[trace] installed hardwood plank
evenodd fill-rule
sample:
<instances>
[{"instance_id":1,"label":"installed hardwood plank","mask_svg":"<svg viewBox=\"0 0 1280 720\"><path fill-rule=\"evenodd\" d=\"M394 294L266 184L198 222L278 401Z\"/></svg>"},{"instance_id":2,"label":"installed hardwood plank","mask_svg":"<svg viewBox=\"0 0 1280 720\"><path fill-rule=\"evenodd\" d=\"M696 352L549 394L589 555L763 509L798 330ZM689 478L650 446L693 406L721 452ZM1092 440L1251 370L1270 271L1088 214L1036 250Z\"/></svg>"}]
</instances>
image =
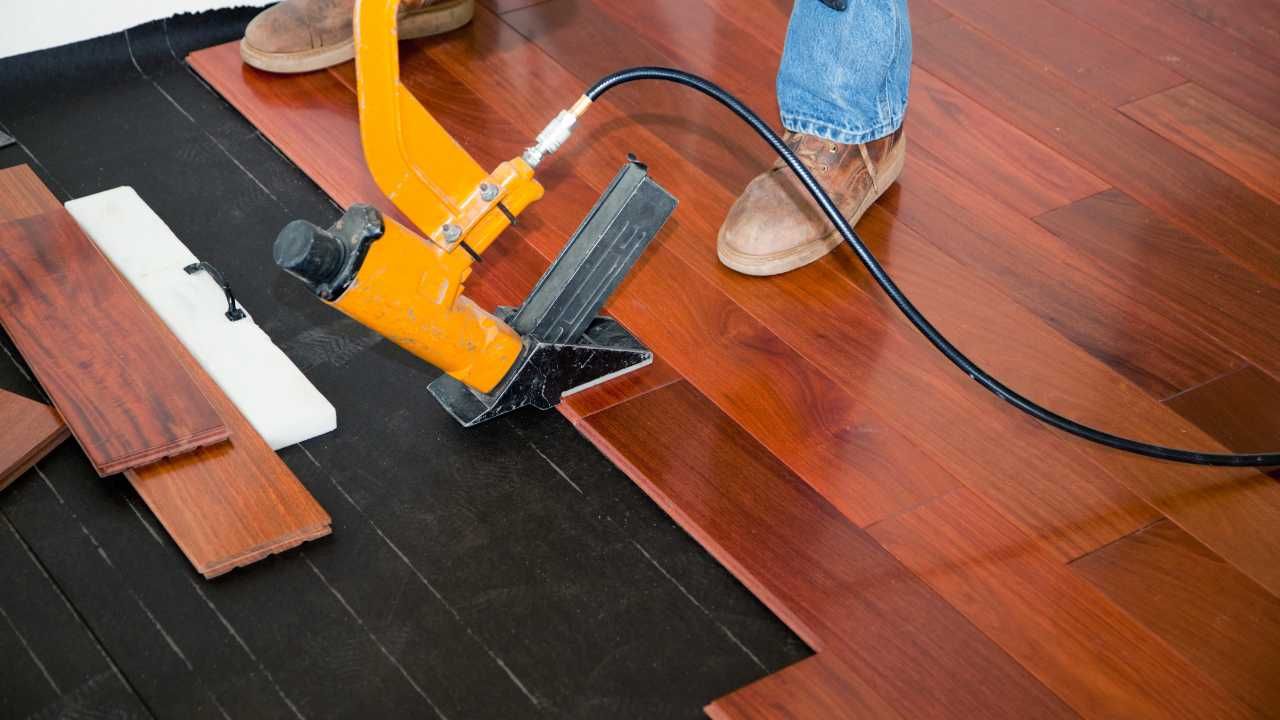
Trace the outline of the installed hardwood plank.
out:
<instances>
[{"instance_id":1,"label":"installed hardwood plank","mask_svg":"<svg viewBox=\"0 0 1280 720\"><path fill-rule=\"evenodd\" d=\"M1166 401L1167 405L1236 452L1259 452L1274 451L1280 447L1280 381L1250 366L1223 376Z\"/></svg>"},{"instance_id":2,"label":"installed hardwood plank","mask_svg":"<svg viewBox=\"0 0 1280 720\"><path fill-rule=\"evenodd\" d=\"M1175 227L1143 205L1119 191L1108 191L1036 218L1036 221L1108 271L1112 283L1142 302L1154 313L1176 314L1195 323L1200 330L1275 377L1280 378L1280 329L1273 319L1280 316L1280 289L1196 238Z\"/></svg>"},{"instance_id":3,"label":"installed hardwood plank","mask_svg":"<svg viewBox=\"0 0 1280 720\"><path fill-rule=\"evenodd\" d=\"M1062 543L1063 557L1072 557L1134 530L1152 519L1150 508L1119 487L1076 448L1020 418L991 413L991 398L956 375L910 331L886 323L878 293L869 296L864 272L841 259L831 259L786 276L761 280L726 271L716 263L713 245L716 229L731 198L725 188L641 128L627 127L606 99L584 122L587 140L574 158L575 167L596 183L608 182L606 164L598 160L607 138L591 140L593 133L605 134L619 153L624 148L638 152L656 168L681 167L686 171L661 178L682 200L678 231L665 243L708 282L720 288L825 372L829 379L874 406L927 454L967 481L998 488L996 496L1009 500L1021 521ZM482 47L474 35L468 43L447 42L431 46L461 77L476 76L469 86L479 91L493 84L484 79L511 75L504 63L526 68L540 63L538 52L493 30ZM805 464L814 453L807 448L792 469L831 498L849 497L853 491L847 478L833 484L825 475L829 463ZM539 106L522 110L521 116L539 117L550 113L546 100L558 91L512 87L491 89L516 102ZM919 257L902 258L883 234L872 240L893 271L916 274ZM856 465L879 481L860 493L873 498L902 482L892 467ZM883 507L856 506L833 500L859 522L870 522ZM850 452L871 439L865 427L840 438ZM1057 462L1044 462L1046 442L1062 448L1065 456ZM723 393L699 378L694 384L719 404ZM414 75L427 81L440 76L440 69L416 65ZM760 407L743 419L731 412L747 428L759 422ZM923 276L911 291L930 290L937 280ZM952 307L955 290L938 292L937 302ZM948 487L944 482L922 486L917 479L915 487L936 493ZM937 271L946 284L955 283L953 266ZM559 189L548 180L548 205L557 202ZM776 453L784 453L769 435L757 436ZM992 351L1007 354L1007 332ZM936 268L937 253L929 253L924 269ZM1093 379L1082 384L1093 393L1101 386ZM437 96L425 85L415 89L425 97ZM1027 478L1026 467L1050 467ZM720 125L725 133L741 133L741 129ZM475 55L492 66L475 67ZM592 12L594 5L578 5L580 12Z\"/></svg>"},{"instance_id":4,"label":"installed hardwood plank","mask_svg":"<svg viewBox=\"0 0 1280 720\"><path fill-rule=\"evenodd\" d=\"M1179 148L971 28L952 19L933 24L920 33L916 45L916 61L932 73L1125 192L1223 250L1275 283L1280 283L1280 242L1269 229L1280 221L1280 206L1244 186L1237 180Z\"/></svg>"},{"instance_id":5,"label":"installed hardwood plank","mask_svg":"<svg viewBox=\"0 0 1280 720\"><path fill-rule=\"evenodd\" d=\"M1220 28L1280 61L1280 7L1271 0L1170 0L1176 5L1198 18Z\"/></svg>"},{"instance_id":6,"label":"installed hardwood plank","mask_svg":"<svg viewBox=\"0 0 1280 720\"><path fill-rule=\"evenodd\" d=\"M928 72L916 67L912 74L908 129L911 157L908 167L915 162L915 148L923 146L939 158L963 155L963 165L951 165L952 172L989 191L991 195L1026 216L1034 216L1107 189L1108 184L1001 119Z\"/></svg>"},{"instance_id":7,"label":"installed hardwood plank","mask_svg":"<svg viewBox=\"0 0 1280 720\"><path fill-rule=\"evenodd\" d=\"M0 226L0 321L102 477L227 439L228 429L172 354L164 351L164 336L146 322L147 313L112 267L64 210L14 221ZM0 172L0 183L13 183L14 171Z\"/></svg>"},{"instance_id":8,"label":"installed hardwood plank","mask_svg":"<svg viewBox=\"0 0 1280 720\"><path fill-rule=\"evenodd\" d=\"M900 720L904 717L880 700L854 676L841 667L833 651L828 651L795 664L717 700L704 708L711 720L774 720L778 718L824 720L841 717L873 718L887 720Z\"/></svg>"},{"instance_id":9,"label":"installed hardwood plank","mask_svg":"<svg viewBox=\"0 0 1280 720\"><path fill-rule=\"evenodd\" d=\"M896 192L882 203L896 218L924 236L957 261L1001 289L1079 347L1147 391L1154 399L1163 399L1244 365L1244 361L1184 316L1158 312L1131 291L1121 272L1107 264L1106 257L1089 253L1089 248L1056 237L1015 209L1006 206L989 176L957 172L971 162L965 148L943 144L926 147L916 144ZM1172 272L1199 272L1179 262ZM934 154L934 146L946 159Z\"/></svg>"},{"instance_id":10,"label":"installed hardwood plank","mask_svg":"<svg viewBox=\"0 0 1280 720\"><path fill-rule=\"evenodd\" d=\"M1050 0L1064 11L1085 20L1204 87L1212 89L1214 94L1280 128L1280 74L1273 56L1246 44L1162 0Z\"/></svg>"},{"instance_id":11,"label":"installed hardwood plank","mask_svg":"<svg viewBox=\"0 0 1280 720\"><path fill-rule=\"evenodd\" d=\"M903 515L871 527L873 536L1082 716L1100 718L1250 717L1251 712L1130 616L1064 566L1047 549L1012 526L972 492L960 490Z\"/></svg>"},{"instance_id":12,"label":"installed hardwood plank","mask_svg":"<svg viewBox=\"0 0 1280 720\"><path fill-rule=\"evenodd\" d=\"M1047 717L1067 714L1062 704L851 523L687 384L681 381L592 416L586 431L617 464L820 653L836 653L857 677L837 692L854 694L859 706L877 709L887 705L904 717Z\"/></svg>"},{"instance_id":13,"label":"installed hardwood plank","mask_svg":"<svg viewBox=\"0 0 1280 720\"><path fill-rule=\"evenodd\" d=\"M7 391L0 391L0 491L5 488L69 436L69 431L61 418L53 408Z\"/></svg>"},{"instance_id":14,"label":"installed hardwood plank","mask_svg":"<svg viewBox=\"0 0 1280 720\"><path fill-rule=\"evenodd\" d=\"M1074 562L1070 567L1185 656L1205 674L1248 704L1263 717L1280 717L1280 686L1275 681L1275 669L1280 666L1280 601L1172 523L1165 520Z\"/></svg>"},{"instance_id":15,"label":"installed hardwood plank","mask_svg":"<svg viewBox=\"0 0 1280 720\"><path fill-rule=\"evenodd\" d=\"M1129 102L1182 83L1184 78L1172 70L1146 57L1095 27L1086 23L1043 0L935 0L938 4L958 18L1023 54L1037 65L1055 72L1058 76L1113 106Z\"/></svg>"},{"instance_id":16,"label":"installed hardwood plank","mask_svg":"<svg viewBox=\"0 0 1280 720\"><path fill-rule=\"evenodd\" d=\"M1233 176L1275 201L1280 201L1280 129L1251 115L1194 83L1189 83L1120 107L1122 112L1179 146Z\"/></svg>"}]
</instances>

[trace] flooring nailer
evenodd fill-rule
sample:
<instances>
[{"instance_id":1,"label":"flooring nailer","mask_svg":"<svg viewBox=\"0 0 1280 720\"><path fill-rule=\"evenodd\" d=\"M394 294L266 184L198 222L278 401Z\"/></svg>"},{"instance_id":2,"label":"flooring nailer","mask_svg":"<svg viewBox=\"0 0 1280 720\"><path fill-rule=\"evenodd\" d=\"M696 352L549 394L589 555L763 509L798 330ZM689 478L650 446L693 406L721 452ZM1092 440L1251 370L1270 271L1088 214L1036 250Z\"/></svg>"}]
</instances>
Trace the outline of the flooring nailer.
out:
<instances>
[{"instance_id":1,"label":"flooring nailer","mask_svg":"<svg viewBox=\"0 0 1280 720\"><path fill-rule=\"evenodd\" d=\"M649 364L653 355L615 321L597 313L673 211L677 201L649 177L645 166L630 158L522 305L489 313L461 294L472 265L508 225L544 192L532 175L539 161L562 142L576 116L567 114L530 150L487 173L400 83L396 29L397 0L364 0L355 4L355 38L361 134L367 162L379 187L416 226L429 234L423 237L367 205L354 206L328 231L301 220L291 223L280 234L273 249L276 263L308 284L325 301L445 372L429 389L456 419L468 426L527 405L547 409L559 403L562 396Z\"/></svg>"},{"instance_id":2,"label":"flooring nailer","mask_svg":"<svg viewBox=\"0 0 1280 720\"><path fill-rule=\"evenodd\" d=\"M366 205L355 205L327 231L300 220L289 224L275 241L275 262L307 284L320 298L445 372L429 389L456 419L468 426L527 405L549 409L567 394L651 363L652 354L613 320L596 314L676 207L676 200L649 177L646 167L631 157L522 305L489 313L461 294L472 267L501 231L544 192L532 174L541 161L566 141L579 117L607 90L636 80L660 80L685 86L716 100L743 120L778 154L898 309L937 349L970 378L1020 410L1053 427L1107 447L1169 461L1203 465L1280 466L1280 453L1206 453L1165 447L1110 434L1059 415L1009 388L965 356L915 307L872 254L813 175L763 120L729 93L703 78L676 69L648 67L621 70L598 81L569 109L561 112L539 135L532 148L486 173L400 82L397 28L398 0L356 0L354 20L360 125L366 160L381 191L424 233L424 237Z\"/></svg>"}]
</instances>

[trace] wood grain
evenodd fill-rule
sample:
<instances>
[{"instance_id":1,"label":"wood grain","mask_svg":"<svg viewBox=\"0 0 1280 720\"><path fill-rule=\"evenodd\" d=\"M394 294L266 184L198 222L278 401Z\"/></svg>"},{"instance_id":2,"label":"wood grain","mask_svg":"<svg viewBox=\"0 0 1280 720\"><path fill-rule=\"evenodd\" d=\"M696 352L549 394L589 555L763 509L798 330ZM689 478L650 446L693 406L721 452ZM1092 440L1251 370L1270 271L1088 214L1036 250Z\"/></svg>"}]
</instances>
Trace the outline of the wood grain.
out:
<instances>
[{"instance_id":1,"label":"wood grain","mask_svg":"<svg viewBox=\"0 0 1280 720\"><path fill-rule=\"evenodd\" d=\"M1280 206L1253 191L1234 178L1177 147L1066 82L954 18L931 25L918 35L915 58L924 68L1051 147L1201 238L1220 248L1262 276L1280 284L1280 240L1267 230L1280 220Z\"/></svg>"},{"instance_id":2,"label":"wood grain","mask_svg":"<svg viewBox=\"0 0 1280 720\"><path fill-rule=\"evenodd\" d=\"M1201 331L1261 369L1280 379L1280 328L1272 319L1280 316L1280 289L1199 239L1178 228L1152 210L1119 191L1108 191L1036 218L1036 222L1051 231L1108 272L1111 282L1145 305L1149 314L1174 314L1194 323Z\"/></svg>"},{"instance_id":3,"label":"wood grain","mask_svg":"<svg viewBox=\"0 0 1280 720\"><path fill-rule=\"evenodd\" d=\"M837 655L856 679L833 689L849 707L890 708L904 717L1048 717L1070 715L1056 699L871 540L686 383L679 382L594 415L585 430L619 466L820 653ZM652 444L670 436L681 437L681 443Z\"/></svg>"},{"instance_id":4,"label":"wood grain","mask_svg":"<svg viewBox=\"0 0 1280 720\"><path fill-rule=\"evenodd\" d=\"M1251 711L1176 653L1168 645L1055 560L1047 549L1011 525L975 494L962 489L870 529L874 537L1082 716L1094 718L1150 718L1251 717Z\"/></svg>"},{"instance_id":5,"label":"wood grain","mask_svg":"<svg viewBox=\"0 0 1280 720\"><path fill-rule=\"evenodd\" d=\"M1151 58L1204 87L1228 102L1280 128L1280 72L1273 54L1244 43L1163 0L1050 0L1059 8L1100 28Z\"/></svg>"},{"instance_id":6,"label":"wood grain","mask_svg":"<svg viewBox=\"0 0 1280 720\"><path fill-rule=\"evenodd\" d=\"M989 412L991 397L946 371L944 362L911 331L896 325L896 311L888 308L861 270L840 251L819 263L786 276L762 280L729 273L715 262L714 236L733 195L717 178L708 176L646 130L623 117L604 99L583 122L588 141L575 145L574 168L600 187L609 180L601 148L633 149L655 168L680 167L684 171L661 178L683 200L677 227L664 243L701 277L700 282L715 286L825 373L827 381L848 389L962 481L997 486L1023 520L1063 543L1064 557L1072 557L1148 523L1150 510L1078 455L1079 449L1065 449L1072 459L1047 464L1050 469L1026 479L1028 463L1042 466L1046 443L1057 445L1063 441L1021 420ZM738 420L802 476L860 523L872 522L898 503L883 503L886 498L936 493L950 487L946 482L926 483L922 470L860 462L855 476L846 471L833 478L831 462L817 462L811 439L798 447L787 439L799 437L794 429L779 427L778 399L771 395L749 397L750 405L722 405L722 390L703 379L722 380L724 361L690 381ZM512 40L498 27L485 27L478 18L477 32L468 42L454 41L430 45L431 64L415 53L404 61L419 83L414 89L423 97L452 97L441 88L432 93L433 80L453 71L501 113L506 99L518 97L531 108L511 120L529 125L524 134L538 132L531 119L552 112L544 98L571 91L557 90L552 69L544 68L538 78L552 88L494 87L486 78L512 76L514 68L546 63L537 50ZM890 240L885 228L867 236L879 255L914 296L932 295L928 310L958 311L954 298L966 296L966 277L919 238ZM885 443L875 425L859 425L840 433L835 447L857 452L867 442ZM576 19L592 12L591 25L606 26L616 8L576 3ZM981 338L998 357L1009 357L1008 338L1021 336L1020 332L993 332ZM550 179L542 216L554 216L560 190ZM727 361L745 366L732 372L754 374L755 365L739 353ZM980 305L1008 306L1007 299L992 298L991 287L984 287ZM1092 378L1076 386L1101 399L1100 384ZM758 69L755 58L733 51L735 63ZM714 131L738 139L742 129L720 123ZM1044 365L1016 364L1017 371L1051 370ZM867 372L893 358L891 371ZM1044 343L1027 339L1027 352L1036 352ZM978 330L986 326L965 319L959 326ZM742 398L741 380L726 389ZM882 502L848 503L855 495ZM1078 476L1068 481L1049 477L1060 473ZM770 434L755 434L765 422ZM1054 384L1062 383L1062 373L1053 373ZM811 403L804 395L790 403ZM676 283L688 294L689 282ZM719 307L698 301L694 307ZM993 445L990 437L1007 438ZM900 226L892 232L911 234ZM705 342L695 334L690 343Z\"/></svg>"},{"instance_id":7,"label":"wood grain","mask_svg":"<svg viewBox=\"0 0 1280 720\"><path fill-rule=\"evenodd\" d=\"M1120 107L1122 112L1182 148L1237 178L1255 190L1280 203L1280 128L1261 120L1216 96L1195 83L1188 83Z\"/></svg>"},{"instance_id":8,"label":"wood grain","mask_svg":"<svg viewBox=\"0 0 1280 720\"><path fill-rule=\"evenodd\" d=\"M1076 345L1161 401L1244 365L1243 359L1182 314L1157 313L1123 279L1122 269L1108 264L1106 255L1094 254L1089 246L1056 236L1004 203L996 182L981 174L961 174L956 170L972 163L967 149L945 143L924 148L917 144L895 194L882 205L896 217L956 260L1003 290ZM1170 272L1195 272L1180 261Z\"/></svg>"},{"instance_id":9,"label":"wood grain","mask_svg":"<svg viewBox=\"0 0 1280 720\"><path fill-rule=\"evenodd\" d=\"M228 424L230 441L125 472L128 479L199 573L209 579L330 533L330 517L177 339L168 334L167 343ZM160 319L152 316L149 321L159 327Z\"/></svg>"},{"instance_id":10,"label":"wood grain","mask_svg":"<svg viewBox=\"0 0 1280 720\"><path fill-rule=\"evenodd\" d=\"M53 408L7 391L0 391L0 491L5 488L68 437L69 431L61 418Z\"/></svg>"},{"instance_id":11,"label":"wood grain","mask_svg":"<svg viewBox=\"0 0 1280 720\"><path fill-rule=\"evenodd\" d=\"M108 262L64 210L17 220L0 226L0 321L102 477L225 440L229 431L173 355L165 351L164 334L156 332L145 319L148 313ZM19 171L0 171L0 184L15 184Z\"/></svg>"},{"instance_id":12,"label":"wood grain","mask_svg":"<svg viewBox=\"0 0 1280 720\"><path fill-rule=\"evenodd\" d=\"M224 435L229 441L125 471L126 476L196 569L210 578L330 532L328 516L215 383L134 290L108 267L119 283L117 304L131 302L136 309L129 327L130 336L148 338L146 351L154 356L170 358L195 391L225 423ZM48 212L29 221L38 221L48 217L62 218L74 226L74 222L26 167L0 172L0 178L19 181L32 202ZM80 234L103 264L109 262Z\"/></svg>"},{"instance_id":13,"label":"wood grain","mask_svg":"<svg viewBox=\"0 0 1280 720\"><path fill-rule=\"evenodd\" d=\"M1170 0L1176 5L1199 19L1223 29L1233 36L1251 44L1254 48L1267 53L1276 60L1280 62L1280 7L1269 0Z\"/></svg>"},{"instance_id":14,"label":"wood grain","mask_svg":"<svg viewBox=\"0 0 1280 720\"><path fill-rule=\"evenodd\" d=\"M1170 399L1165 403L1216 438L1234 452L1273 452L1280 447L1280 381L1249 365Z\"/></svg>"},{"instance_id":15,"label":"wood grain","mask_svg":"<svg viewBox=\"0 0 1280 720\"><path fill-rule=\"evenodd\" d=\"M1039 67L1049 69L1061 78L1086 91L1112 106L1138 99L1182 83L1185 79L1173 70L1148 58L1109 35L1102 29L1086 23L1043 0L934 0L944 9L1025 56Z\"/></svg>"},{"instance_id":16,"label":"wood grain","mask_svg":"<svg viewBox=\"0 0 1280 720\"><path fill-rule=\"evenodd\" d=\"M928 72L918 68L913 70L910 97L911 110L907 127L914 165L916 147L924 147L937 157L958 160L948 164L955 175L988 191L992 198L1027 216L1034 216L1108 189L1108 184L1003 120Z\"/></svg>"},{"instance_id":17,"label":"wood grain","mask_svg":"<svg viewBox=\"0 0 1280 720\"><path fill-rule=\"evenodd\" d=\"M1275 670L1280 664L1280 600L1253 582L1172 523L1164 519L1153 526L1076 561L1070 567L1185 656L1205 674L1251 706L1262 717L1280 717L1280 686L1275 681Z\"/></svg>"},{"instance_id":18,"label":"wood grain","mask_svg":"<svg viewBox=\"0 0 1280 720\"><path fill-rule=\"evenodd\" d=\"M774 720L778 718L822 720L843 717L851 717L881 720L902 720L903 716L881 701L842 666L834 652L825 652L795 664L717 700L705 708L707 715L714 720Z\"/></svg>"}]
</instances>

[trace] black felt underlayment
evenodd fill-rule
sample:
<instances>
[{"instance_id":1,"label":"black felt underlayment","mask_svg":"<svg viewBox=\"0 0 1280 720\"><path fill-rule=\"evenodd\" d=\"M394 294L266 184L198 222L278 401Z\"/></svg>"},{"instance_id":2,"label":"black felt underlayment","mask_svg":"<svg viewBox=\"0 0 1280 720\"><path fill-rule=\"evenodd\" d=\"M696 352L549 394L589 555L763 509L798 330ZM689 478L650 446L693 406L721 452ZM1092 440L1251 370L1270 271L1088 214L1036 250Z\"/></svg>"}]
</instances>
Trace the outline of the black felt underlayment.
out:
<instances>
[{"instance_id":1,"label":"black felt underlayment","mask_svg":"<svg viewBox=\"0 0 1280 720\"><path fill-rule=\"evenodd\" d=\"M128 484L120 476L99 480L75 444L67 443L0 495L0 715L7 717L76 715L238 718L274 717L627 718L700 717L704 704L811 654L807 648L556 413L522 412L467 431L447 417L425 390L436 371L318 302L272 266L269 245L280 227L299 216L324 225L337 219L340 209L181 62L190 50L238 37L253 11L227 11L172 19L75 45L0 61L0 129L19 141L0 151L0 168L27 162L62 200L131 185L200 258L220 268L252 315L338 409L339 430L280 453L332 516L334 535L208 583L198 577ZM34 398L42 396L21 363L0 357L0 387Z\"/></svg>"}]
</instances>

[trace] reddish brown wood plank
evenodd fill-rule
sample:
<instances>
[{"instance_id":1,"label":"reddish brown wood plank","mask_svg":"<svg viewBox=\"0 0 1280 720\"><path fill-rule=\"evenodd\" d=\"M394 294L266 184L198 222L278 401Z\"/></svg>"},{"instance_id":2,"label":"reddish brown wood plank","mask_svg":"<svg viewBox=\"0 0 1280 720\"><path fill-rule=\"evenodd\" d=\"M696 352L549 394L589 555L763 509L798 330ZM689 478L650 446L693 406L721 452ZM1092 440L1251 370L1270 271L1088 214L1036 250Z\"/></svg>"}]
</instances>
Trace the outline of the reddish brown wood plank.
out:
<instances>
[{"instance_id":1,"label":"reddish brown wood plank","mask_svg":"<svg viewBox=\"0 0 1280 720\"><path fill-rule=\"evenodd\" d=\"M711 720L775 720L780 717L795 720L827 720L831 718L850 717L883 720L902 720L902 716L881 700L854 675L843 668L834 651L827 651L779 671L713 702L704 709Z\"/></svg>"},{"instance_id":2,"label":"reddish brown wood plank","mask_svg":"<svg viewBox=\"0 0 1280 720\"><path fill-rule=\"evenodd\" d=\"M1270 230L1280 219L1280 207L1216 168L1191 155L1067 83L968 26L951 19L937 23L920 32L916 46L916 61L935 75L1148 206L1225 251L1260 274L1280 284L1280 241Z\"/></svg>"},{"instance_id":3,"label":"reddish brown wood plank","mask_svg":"<svg viewBox=\"0 0 1280 720\"><path fill-rule=\"evenodd\" d=\"M64 210L13 221L0 227L0 320L100 475L105 476L225 440L228 434L225 424L171 353L164 352L164 336L147 323L148 310L140 305L123 280ZM26 170L0 171L0 184L15 184Z\"/></svg>"},{"instance_id":4,"label":"reddish brown wood plank","mask_svg":"<svg viewBox=\"0 0 1280 720\"><path fill-rule=\"evenodd\" d=\"M1123 113L1186 150L1237 178L1257 191L1276 201L1280 201L1280 129L1255 117L1192 82L1143 99L1120 108Z\"/></svg>"},{"instance_id":5,"label":"reddish brown wood plank","mask_svg":"<svg viewBox=\"0 0 1280 720\"><path fill-rule=\"evenodd\" d=\"M1275 377L1280 378L1280 327L1272 320L1280 315L1280 289L1201 241L1174 226L1143 205L1118 191L1109 191L1036 218L1038 222L1106 270L1118 288L1145 304L1151 313L1173 314L1188 319L1205 333Z\"/></svg>"},{"instance_id":6,"label":"reddish brown wood plank","mask_svg":"<svg viewBox=\"0 0 1280 720\"><path fill-rule=\"evenodd\" d=\"M1072 567L1117 604L1166 641L1201 670L1254 709L1262 717L1280 718L1280 684L1276 684L1276 668L1280 666L1280 601L1172 523L1164 519L1153 526L1076 561Z\"/></svg>"},{"instance_id":7,"label":"reddish brown wood plank","mask_svg":"<svg viewBox=\"0 0 1280 720\"><path fill-rule=\"evenodd\" d=\"M1050 0L1064 11L1087 21L1182 75L1211 90L1214 94L1280 128L1280 71L1273 56L1246 44L1162 0Z\"/></svg>"},{"instance_id":8,"label":"reddish brown wood plank","mask_svg":"<svg viewBox=\"0 0 1280 720\"><path fill-rule=\"evenodd\" d=\"M211 401L230 429L230 441L126 472L128 479L198 572L209 579L332 532L327 513L176 338L169 334L165 342ZM148 320L159 329L161 321L153 315Z\"/></svg>"},{"instance_id":9,"label":"reddish brown wood plank","mask_svg":"<svg viewBox=\"0 0 1280 720\"><path fill-rule=\"evenodd\" d=\"M1021 53L1040 67L1050 69L1060 77L1112 106L1138 99L1182 83L1184 78L1172 70L1146 57L1097 28L1067 13L1044 0L935 0L947 11L988 35Z\"/></svg>"},{"instance_id":10,"label":"reddish brown wood plank","mask_svg":"<svg viewBox=\"0 0 1280 720\"><path fill-rule=\"evenodd\" d=\"M1221 28L1233 36L1251 44L1254 48L1267 53L1276 60L1280 62L1280 6L1271 0L1170 0L1175 4L1201 20Z\"/></svg>"},{"instance_id":11,"label":"reddish brown wood plank","mask_svg":"<svg viewBox=\"0 0 1280 720\"><path fill-rule=\"evenodd\" d=\"M7 391L0 391L0 491L5 488L69 436L69 432L61 418L53 408Z\"/></svg>"},{"instance_id":12,"label":"reddish brown wood plank","mask_svg":"<svg viewBox=\"0 0 1280 720\"><path fill-rule=\"evenodd\" d=\"M592 415L638 396L666 386L681 379L680 374L660 357L656 357L652 365L639 371L635 371L570 396L562 407L563 414L576 425Z\"/></svg>"},{"instance_id":13,"label":"reddish brown wood plank","mask_svg":"<svg viewBox=\"0 0 1280 720\"><path fill-rule=\"evenodd\" d=\"M694 269L826 372L828 378L873 406L924 451L968 482L999 489L994 495L1008 501L1021 521L1062 543L1063 557L1072 557L1140 527L1154 517L1147 506L1123 490L1070 443L1016 417L991 412L991 397L956 375L913 332L894 325L877 290L869 289L863 271L838 252L830 259L787 276L762 280L727 272L716 263L713 244L716 230L732 197L716 178L707 177L643 128L630 126L606 100L586 119L575 167L602 188L610 173L601 148L636 150L656 168L683 167L685 172L660 177L681 199L680 230L663 243ZM500 28L490 28L469 38L430 46L476 92L489 92L536 108L521 108L521 117L540 117L553 113L545 99L558 91L515 86L496 88L489 79L512 75L511 68L546 64L536 49L503 36ZM907 278L911 292L933 294L940 307L955 312L954 298L966 295L952 287L964 275L921 242L890 242L883 224L870 238L893 272ZM884 507L864 503L851 507L837 499L852 493L850 481L828 479L829 463L791 465L794 470L862 523ZM858 464L861 477L877 480L858 492L874 499L902 482L891 466ZM763 411L778 417L773 396L764 396L771 404L742 419L734 410L729 413L748 428L755 427ZM851 452L874 437L868 427L839 438ZM993 352L1008 355L1008 331L987 334ZM756 436L789 463L795 449L779 446L771 435ZM1081 386L1100 399L1106 396L1091 369ZM722 391L690 376L699 389L720 404ZM415 64L414 76L428 82L442 71ZM1046 442L1061 448L1066 458L1045 462ZM713 132L740 136L743 129L721 123ZM555 204L560 190L550 181L547 204ZM1026 478L1029 466L1046 466L1050 469ZM414 90L424 97L437 97L424 84ZM552 72L545 68L538 78L550 85ZM597 12L594 5L578 4L580 13ZM893 358L885 372L868 372ZM1028 338L1029 353L1044 344ZM922 486L935 494L946 484ZM527 118L526 136L538 130ZM600 27L609 21L600 15L592 23ZM669 91L661 86L650 85L647 92ZM1034 370L1037 365L1018 365L1018 371Z\"/></svg>"},{"instance_id":14,"label":"reddish brown wood plank","mask_svg":"<svg viewBox=\"0 0 1280 720\"><path fill-rule=\"evenodd\" d=\"M858 529L686 383L676 383L593 416L586 430L614 461L817 650L838 655L857 679L832 692L854 693L859 706L877 708L887 705L904 717L1047 717L1067 714L1057 700ZM680 443L664 442L669 437L681 437Z\"/></svg>"},{"instance_id":15,"label":"reddish brown wood plank","mask_svg":"<svg viewBox=\"0 0 1280 720\"><path fill-rule=\"evenodd\" d=\"M961 172L971 162L966 148L943 143L926 148L916 144L898 190L882 203L896 218L929 239L950 256L994 284L1078 346L1147 391L1154 398L1163 399L1244 365L1244 361L1183 315L1156 312L1120 278L1119 269L1111 267L1102 256L1090 252L1090 247L1058 238L1016 210L1006 206L996 186L1006 184L983 175ZM1199 274L1180 260L1172 271ZM946 160L932 152L935 146Z\"/></svg>"},{"instance_id":16,"label":"reddish brown wood plank","mask_svg":"<svg viewBox=\"0 0 1280 720\"><path fill-rule=\"evenodd\" d=\"M1280 381L1250 366L1223 376L1168 400L1167 404L1180 414L1216 438L1235 452L1273 452L1280 448Z\"/></svg>"},{"instance_id":17,"label":"reddish brown wood plank","mask_svg":"<svg viewBox=\"0 0 1280 720\"><path fill-rule=\"evenodd\" d=\"M913 28L921 28L933 23L950 17L950 13L938 4L938 0L911 0L908 4L910 19Z\"/></svg>"},{"instance_id":18,"label":"reddish brown wood plank","mask_svg":"<svg viewBox=\"0 0 1280 720\"><path fill-rule=\"evenodd\" d=\"M995 198L1026 216L1034 216L1107 189L1108 184L1001 119L928 72L918 68L913 71L907 127L913 165L915 158L914 148L922 146L938 157L957 160L949 165L954 174L986 190Z\"/></svg>"},{"instance_id":19,"label":"reddish brown wood plank","mask_svg":"<svg viewBox=\"0 0 1280 720\"><path fill-rule=\"evenodd\" d=\"M1094 718L1150 718L1251 717L1251 712L1162 641L1064 566L1046 548L1018 530L971 492L959 490L899 517L871 527L873 536L1082 716Z\"/></svg>"},{"instance_id":20,"label":"reddish brown wood plank","mask_svg":"<svg viewBox=\"0 0 1280 720\"><path fill-rule=\"evenodd\" d=\"M195 360L128 284L120 279L121 294L138 308L129 336L150 338L145 350L160 357L171 357L179 370L225 422L229 441L124 472L127 477L198 571L210 578L329 532L329 517ZM61 214L70 223L74 223L53 197L25 167L15 176L25 188L24 194L36 206Z\"/></svg>"}]
</instances>

